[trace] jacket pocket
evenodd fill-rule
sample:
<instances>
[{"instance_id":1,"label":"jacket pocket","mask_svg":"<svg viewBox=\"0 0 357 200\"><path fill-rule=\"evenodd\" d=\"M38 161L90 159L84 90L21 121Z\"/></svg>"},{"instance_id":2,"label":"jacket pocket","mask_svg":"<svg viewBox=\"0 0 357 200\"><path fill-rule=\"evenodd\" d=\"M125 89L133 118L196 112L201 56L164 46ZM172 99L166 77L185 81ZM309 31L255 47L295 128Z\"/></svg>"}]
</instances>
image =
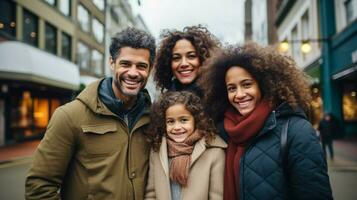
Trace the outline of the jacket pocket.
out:
<instances>
[{"instance_id":1,"label":"jacket pocket","mask_svg":"<svg viewBox=\"0 0 357 200\"><path fill-rule=\"evenodd\" d=\"M117 129L116 124L101 124L97 125L82 125L82 130L84 134L84 148L86 152L89 157L94 156L94 157L111 155L113 153L120 150L121 146L125 139L120 135L124 135L123 134L118 133Z\"/></svg>"}]
</instances>

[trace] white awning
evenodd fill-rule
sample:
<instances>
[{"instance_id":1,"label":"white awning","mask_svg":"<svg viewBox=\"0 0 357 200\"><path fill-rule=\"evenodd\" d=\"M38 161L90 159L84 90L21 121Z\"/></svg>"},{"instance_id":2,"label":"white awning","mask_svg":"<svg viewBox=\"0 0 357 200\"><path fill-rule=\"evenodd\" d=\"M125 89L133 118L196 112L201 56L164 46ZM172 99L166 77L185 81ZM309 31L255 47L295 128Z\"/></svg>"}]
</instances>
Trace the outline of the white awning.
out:
<instances>
[{"instance_id":1,"label":"white awning","mask_svg":"<svg viewBox=\"0 0 357 200\"><path fill-rule=\"evenodd\" d=\"M92 76L82 75L80 77L80 82L82 85L83 83L85 87L86 86L95 81L100 80L97 78Z\"/></svg>"},{"instance_id":2,"label":"white awning","mask_svg":"<svg viewBox=\"0 0 357 200\"><path fill-rule=\"evenodd\" d=\"M0 42L0 78L5 79L9 79L29 81L48 85L73 90L79 89L80 81L79 68L71 62L21 42L15 41Z\"/></svg>"}]
</instances>

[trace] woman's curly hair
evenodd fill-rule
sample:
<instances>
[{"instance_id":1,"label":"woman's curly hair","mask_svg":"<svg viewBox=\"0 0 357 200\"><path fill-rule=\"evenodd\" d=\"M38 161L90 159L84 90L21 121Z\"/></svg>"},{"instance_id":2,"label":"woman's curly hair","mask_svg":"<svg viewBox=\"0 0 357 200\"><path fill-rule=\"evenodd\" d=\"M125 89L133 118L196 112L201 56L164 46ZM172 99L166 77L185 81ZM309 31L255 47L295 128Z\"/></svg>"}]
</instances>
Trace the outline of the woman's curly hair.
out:
<instances>
[{"instance_id":1,"label":"woman's curly hair","mask_svg":"<svg viewBox=\"0 0 357 200\"><path fill-rule=\"evenodd\" d=\"M207 68L203 73L198 81L198 85L203 89L205 103L210 106L205 109L216 122L223 119L223 115L229 104L227 94L225 79L226 72L233 66L238 66L243 68L252 75L253 78L257 81L263 98L272 102L274 106L279 106L282 102L286 102L293 108L301 107L309 115L311 97L309 89L308 78L303 71L298 68L294 60L290 57L280 54L275 50L270 47L261 47L254 43L248 43L243 46L231 46L227 47L218 54L207 64Z\"/></svg>"},{"instance_id":2,"label":"woman's curly hair","mask_svg":"<svg viewBox=\"0 0 357 200\"><path fill-rule=\"evenodd\" d=\"M171 89L172 83L173 73L171 69L172 53L174 47L177 41L183 39L190 41L195 48L201 65L205 62L207 58L211 57L212 52L220 46L220 43L217 38L208 31L208 29L201 25L196 26L192 26L186 27L182 31L172 30L165 30L161 33L160 38L162 39L157 51L157 55L155 60L154 69L155 69L154 76L154 80L157 86L162 92L166 89Z\"/></svg>"},{"instance_id":3,"label":"woman's curly hair","mask_svg":"<svg viewBox=\"0 0 357 200\"><path fill-rule=\"evenodd\" d=\"M166 135L166 110L171 106L179 104L183 104L185 107L193 116L195 124L195 129L201 132L204 136L208 145L214 138L217 132L217 131L212 120L208 118L204 110L203 106L199 97L191 92L187 91L180 91L172 92L170 91L163 94L158 100L159 101L154 102L151 108L150 117L151 121L147 130L146 129L146 134L155 152L159 150L162 139L162 137Z\"/></svg>"}]
</instances>

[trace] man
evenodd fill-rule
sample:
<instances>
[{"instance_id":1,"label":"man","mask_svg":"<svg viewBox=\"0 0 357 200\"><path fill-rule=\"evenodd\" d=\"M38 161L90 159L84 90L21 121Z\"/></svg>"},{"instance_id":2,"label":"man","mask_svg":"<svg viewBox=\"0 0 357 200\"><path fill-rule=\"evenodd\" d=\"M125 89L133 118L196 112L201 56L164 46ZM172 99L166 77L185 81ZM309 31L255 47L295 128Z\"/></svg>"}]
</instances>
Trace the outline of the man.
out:
<instances>
[{"instance_id":1,"label":"man","mask_svg":"<svg viewBox=\"0 0 357 200\"><path fill-rule=\"evenodd\" d=\"M337 123L339 123L335 121L330 113L325 113L327 114L324 114L323 118L319 123L318 129L320 133L320 137L324 154L325 158L327 159L326 147L327 147L329 151L330 159L332 160L334 159L333 140L333 136L339 131L337 127Z\"/></svg>"},{"instance_id":2,"label":"man","mask_svg":"<svg viewBox=\"0 0 357 200\"><path fill-rule=\"evenodd\" d=\"M148 111L150 104L150 99L146 90L144 90L155 55L155 41L151 35L133 28L128 28L116 35L112 40L110 48L110 67L113 73L113 77L106 78L91 84L81 92L75 100L57 109L53 115L45 133L45 137L41 142L35 154L32 166L26 180L26 199L68 199L72 200L89 199L134 199L139 200L143 198L147 175L149 151L150 147L143 133L143 127L149 123Z\"/></svg>"}]
</instances>

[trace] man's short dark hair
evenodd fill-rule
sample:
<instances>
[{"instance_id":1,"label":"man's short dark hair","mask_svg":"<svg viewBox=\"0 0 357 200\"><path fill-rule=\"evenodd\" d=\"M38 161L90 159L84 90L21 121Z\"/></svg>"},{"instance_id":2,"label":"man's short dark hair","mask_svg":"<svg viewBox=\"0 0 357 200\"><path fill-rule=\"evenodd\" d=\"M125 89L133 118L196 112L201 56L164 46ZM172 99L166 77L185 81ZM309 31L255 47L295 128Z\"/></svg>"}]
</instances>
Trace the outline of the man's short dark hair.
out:
<instances>
[{"instance_id":1,"label":"man's short dark hair","mask_svg":"<svg viewBox=\"0 0 357 200\"><path fill-rule=\"evenodd\" d=\"M136 29L138 28L129 27L116 34L112 39L109 51L112 58L114 62L118 56L122 47L129 47L138 49L140 48L144 49L148 49L150 53L150 59L149 61L151 66L153 64L156 52L156 46L154 37L150 34L142 30Z\"/></svg>"}]
</instances>

